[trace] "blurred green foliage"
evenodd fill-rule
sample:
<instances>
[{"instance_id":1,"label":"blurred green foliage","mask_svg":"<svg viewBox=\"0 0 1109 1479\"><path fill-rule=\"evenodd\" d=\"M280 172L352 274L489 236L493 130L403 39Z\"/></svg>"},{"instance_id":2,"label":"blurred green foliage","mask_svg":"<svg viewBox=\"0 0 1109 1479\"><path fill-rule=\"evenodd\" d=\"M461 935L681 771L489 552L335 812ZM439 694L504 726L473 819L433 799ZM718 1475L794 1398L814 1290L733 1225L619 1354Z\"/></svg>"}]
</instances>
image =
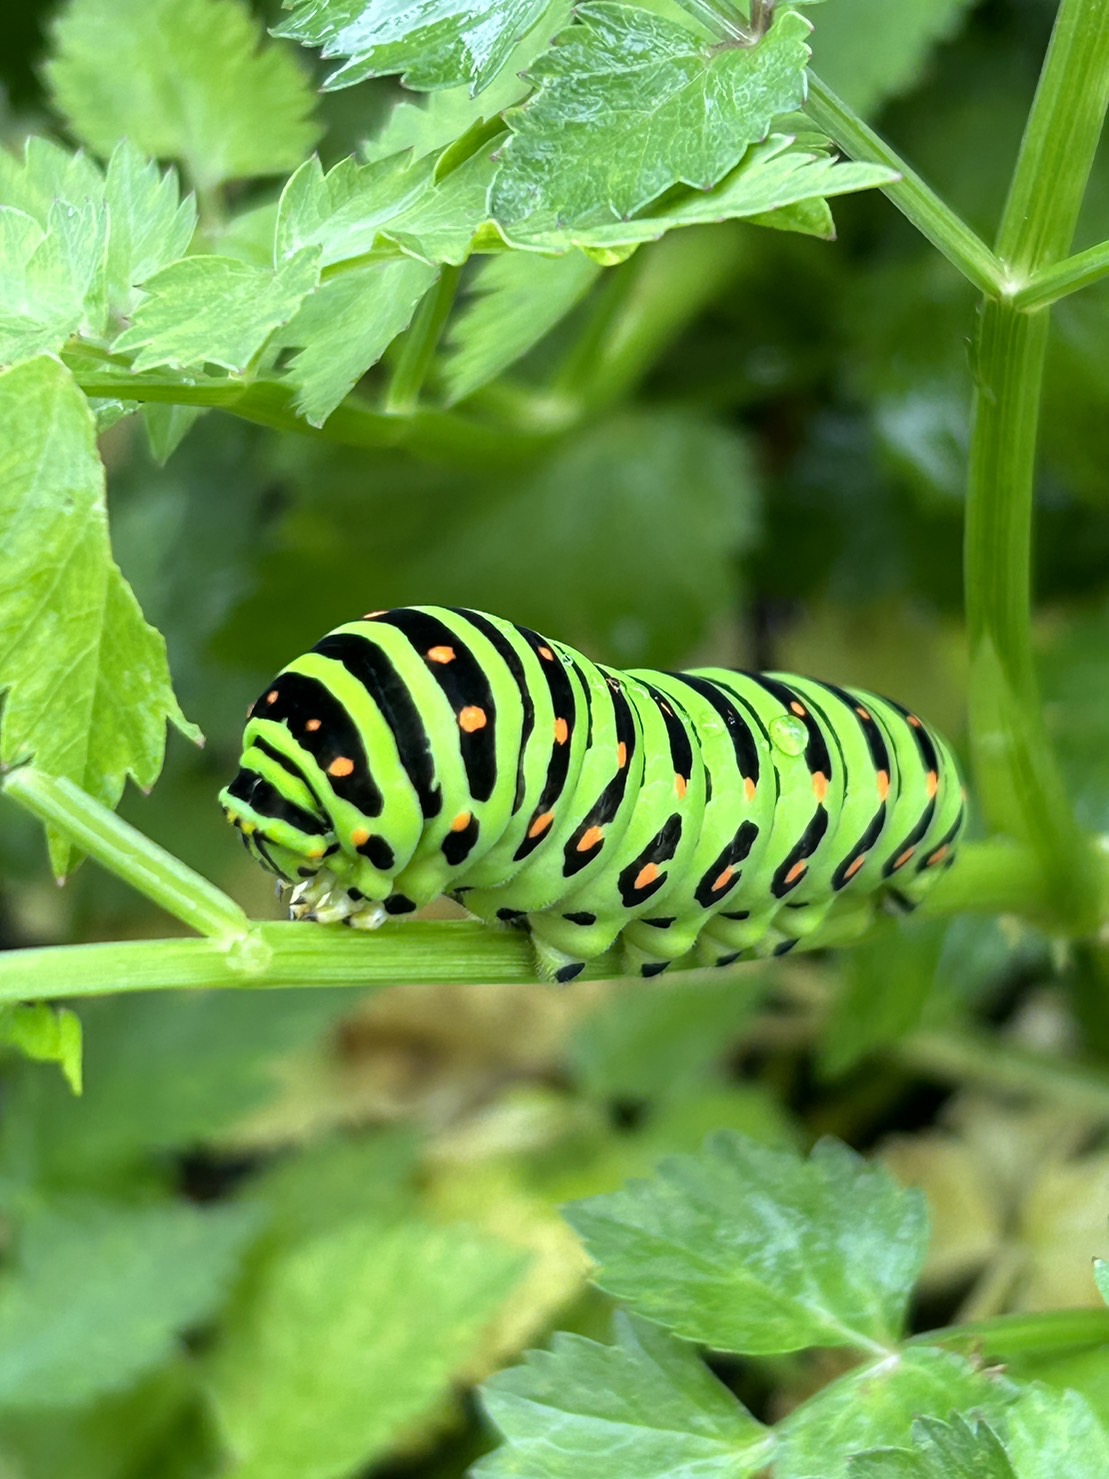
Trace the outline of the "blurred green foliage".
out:
<instances>
[{"instance_id":1,"label":"blurred green foliage","mask_svg":"<svg viewBox=\"0 0 1109 1479\"><path fill-rule=\"evenodd\" d=\"M701 1196L708 1160L610 1196L721 1128L743 1136L747 1188L762 1167L774 1216L792 1176L817 1228L857 1237L863 1270L903 1237L866 1338L891 1336L924 1258L909 1325L1098 1305L1088 1260L1105 1249L1108 1086L1100 1114L1055 1083L1015 1111L983 1062L945 1072L937 1045L985 1022L995 1051L1078 1048L1095 1088L1109 1058L1104 950L1063 951L1017 922L958 920L886 929L845 955L671 987L468 988L129 995L83 1006L85 1094L76 1100L55 1068L5 1058L0 1143L0 1479L402 1479L455 1479L495 1441L467 1391L557 1327L573 1334L489 1386L488 1410L511 1441L478 1472L536 1474L754 1473L766 1459L764 1424L786 1418L775 1475L827 1475L829 1433L877 1450L850 1471L867 1479L966 1472L1007 1479L1064 1471L1101 1476L1109 1401L1105 1347L1006 1353L1022 1396L951 1351L909 1350L881 1376L851 1376L826 1352L738 1343L714 1372L658 1326L611 1313L558 1206L593 1197L574 1225L636 1223L685 1176ZM125 792L122 814L262 915L278 913L267 880L234 844L213 797L235 765L243 710L273 671L336 623L373 606L468 603L533 624L618 665L706 662L787 667L895 693L961 741L966 683L960 568L975 304L968 286L872 191L835 202L836 242L817 239L826 217L688 227L619 261L517 254L470 262L423 389L436 405L514 428L461 443L435 414L376 450L178 405L97 405L114 557L166 645L176 698L208 738L202 752L174 736L154 795ZM461 85L416 102L389 78L312 96L334 66L282 39L253 54L255 25L246 6L190 0L185 18L216 59L248 36L249 65L172 63L144 36L148 9L26 5L5 19L3 139L14 150L30 132L109 152L124 96L132 143L155 156L184 128L206 247L227 260L200 343L226 334L219 363L247 366L272 327L309 313L271 274L276 186L317 140L327 167L361 145L370 161L411 145L416 163L519 97L538 33L476 100ZM984 234L993 232L1054 11L1050 0L830 0L813 10L815 67ZM1047 716L1084 827L1109 828L1107 285L1059 306L1046 381L1035 580ZM0 947L165 934L165 919L115 880L86 865L60 893L50 881L38 827L5 804L0 833ZM301 376L321 418L382 345L360 388L379 398L405 351L399 333L429 278L425 262L391 261L389 323L372 322L350 366L343 334ZM877 1154L903 1183L923 1187L932 1216L929 1248L884 1172L839 1167L820 1199L795 1151L826 1131ZM149 202L153 268L175 256L176 200L132 170L128 197ZM0 1019L0 1042L34 1040L42 1057L66 1060L67 1017ZM628 1468L586 1469L628 1417L664 1431ZM843 1266L801 1246L795 1278L840 1318ZM1109 160L1102 151L1077 244L1109 237ZM561 1401L578 1467L558 1467L533 1408ZM664 1306L639 1269L603 1283L648 1317ZM711 1225L736 1231L751 1204L717 1174ZM170 267L132 345L154 339L186 269ZM993 1426L911 1419L971 1407ZM671 1441L683 1424L705 1435L696 1454ZM547 282L546 314L532 315L525 290ZM676 1322L680 1332L720 1341L718 1325ZM682 12L659 0L646 7L663 27ZM598 1390L611 1410L584 1412Z\"/></svg>"}]
</instances>

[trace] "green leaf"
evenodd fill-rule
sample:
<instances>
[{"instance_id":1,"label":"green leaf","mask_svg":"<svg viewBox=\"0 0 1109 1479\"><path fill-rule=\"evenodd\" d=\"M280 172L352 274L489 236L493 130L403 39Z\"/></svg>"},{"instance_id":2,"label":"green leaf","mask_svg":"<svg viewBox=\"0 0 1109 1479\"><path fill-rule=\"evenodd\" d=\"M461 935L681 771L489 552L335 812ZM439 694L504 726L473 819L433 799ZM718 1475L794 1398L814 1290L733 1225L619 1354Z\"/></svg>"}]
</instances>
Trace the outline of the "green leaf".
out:
<instances>
[{"instance_id":1,"label":"green leaf","mask_svg":"<svg viewBox=\"0 0 1109 1479\"><path fill-rule=\"evenodd\" d=\"M140 413L152 455L159 466L164 466L192 427L203 414L203 408L192 406L147 402L140 405Z\"/></svg>"},{"instance_id":2,"label":"green leaf","mask_svg":"<svg viewBox=\"0 0 1109 1479\"><path fill-rule=\"evenodd\" d=\"M67 305L59 324L67 333L81 326L83 308L93 321L87 325L97 333L104 332L106 311L126 316L134 305L137 285L169 262L185 255L195 228L196 212L192 197L181 200L175 171L161 172L125 140L113 152L105 172L83 154L72 154L49 141L33 136L27 139L21 159L0 152L0 203L28 215L47 233L61 233L65 248L53 288ZM37 256L31 270L41 275L42 265ZM5 259L19 261L18 248Z\"/></svg>"},{"instance_id":3,"label":"green leaf","mask_svg":"<svg viewBox=\"0 0 1109 1479\"><path fill-rule=\"evenodd\" d=\"M71 0L53 25L53 58L45 70L53 96L75 136L105 158L124 136L148 157L180 159L197 185L207 191L229 180L280 173L297 166L319 135L311 116L313 101L308 79L291 51L270 43L242 0Z\"/></svg>"},{"instance_id":4,"label":"green leaf","mask_svg":"<svg viewBox=\"0 0 1109 1479\"><path fill-rule=\"evenodd\" d=\"M371 1464L449 1394L451 1381L479 1347L483 1329L502 1305L522 1270L519 1254L454 1226L441 1228L409 1219L390 1223L359 1218L276 1253L257 1274L229 1319L209 1370L217 1415L236 1461L229 1472L233 1479L338 1479Z\"/></svg>"},{"instance_id":5,"label":"green leaf","mask_svg":"<svg viewBox=\"0 0 1109 1479\"><path fill-rule=\"evenodd\" d=\"M1094 1276L1098 1291L1105 1302L1109 1305L1109 1262L1097 1257L1094 1261Z\"/></svg>"},{"instance_id":6,"label":"green leaf","mask_svg":"<svg viewBox=\"0 0 1109 1479\"><path fill-rule=\"evenodd\" d=\"M171 1355L180 1332L212 1316L225 1296L244 1248L256 1232L260 1221L254 1209L232 1206L204 1212L184 1204L126 1206L91 1200L38 1208L22 1219L15 1261L0 1278L0 1406L29 1408L74 1406L123 1387Z\"/></svg>"},{"instance_id":7,"label":"green leaf","mask_svg":"<svg viewBox=\"0 0 1109 1479\"><path fill-rule=\"evenodd\" d=\"M246 371L274 330L289 322L319 281L318 251L311 247L294 255L273 270L218 256L189 256L161 270L143 285L147 295L134 313L132 325L119 336L113 347L118 352L138 351L132 365L136 371L162 366L183 369L211 363L239 373Z\"/></svg>"},{"instance_id":8,"label":"green leaf","mask_svg":"<svg viewBox=\"0 0 1109 1479\"><path fill-rule=\"evenodd\" d=\"M1081 1475L1083 1479L1109 1479L1109 1437L1083 1397L1075 1391L1056 1391L1036 1385L1022 1393L1009 1411L1007 1445L1017 1479L1057 1479L1061 1475Z\"/></svg>"},{"instance_id":9,"label":"green leaf","mask_svg":"<svg viewBox=\"0 0 1109 1479\"><path fill-rule=\"evenodd\" d=\"M111 307L125 316L131 312L139 296L135 289L166 265L186 255L196 224L196 209L192 196L181 201L176 174L171 170L161 173L126 139L114 148L106 168L103 195L109 211L110 229L107 264L108 296Z\"/></svg>"},{"instance_id":10,"label":"green leaf","mask_svg":"<svg viewBox=\"0 0 1109 1479\"><path fill-rule=\"evenodd\" d=\"M550 1351L530 1351L524 1364L494 1376L483 1388L484 1408L506 1439L506 1445L480 1462L471 1472L486 1479L526 1474L531 1479L669 1479L678 1475L696 1475L700 1479L740 1479L763 1471L775 1440L709 1371L692 1349L653 1326L618 1313L614 1322L614 1344L604 1345L575 1335L555 1334Z\"/></svg>"},{"instance_id":11,"label":"green leaf","mask_svg":"<svg viewBox=\"0 0 1109 1479\"><path fill-rule=\"evenodd\" d=\"M914 1421L921 1416L948 1417L953 1410L967 1412L1000 1427L1018 1389L999 1374L984 1372L954 1353L926 1347L910 1347L878 1363L867 1365L835 1381L795 1409L778 1427L781 1443L775 1458L774 1479L854 1479L856 1471L849 1456L876 1448L903 1447L909 1442ZM895 1468L889 1479L903 1479Z\"/></svg>"},{"instance_id":12,"label":"green leaf","mask_svg":"<svg viewBox=\"0 0 1109 1479\"><path fill-rule=\"evenodd\" d=\"M676 192L638 216L623 220L594 220L536 228L531 221L520 224L498 217L499 227L510 244L540 250L564 250L572 246L611 249L625 248L657 239L673 228L747 218L759 224L828 237L832 235L831 219L822 198L879 187L895 179L893 172L876 165L844 163L793 147L788 136L774 135L748 150L740 164L714 189Z\"/></svg>"},{"instance_id":13,"label":"green leaf","mask_svg":"<svg viewBox=\"0 0 1109 1479\"><path fill-rule=\"evenodd\" d=\"M78 207L58 199L48 208L45 229L26 213L10 207L0 207L0 257L5 265L0 281L0 364L11 364L59 349L69 336L83 327L101 328L104 308L99 291L108 241L108 220L103 206L87 199Z\"/></svg>"},{"instance_id":14,"label":"green leaf","mask_svg":"<svg viewBox=\"0 0 1109 1479\"><path fill-rule=\"evenodd\" d=\"M681 1336L727 1351L765 1355L815 1347L882 1348L897 1337L924 1253L927 1231L923 1198L916 1192L899 1190L882 1168L869 1166L842 1144L822 1140L807 1161L736 1135L711 1136L698 1156L669 1158L651 1181L635 1182L616 1194L575 1204L566 1214L600 1268L595 1278L602 1288Z\"/></svg>"},{"instance_id":15,"label":"green leaf","mask_svg":"<svg viewBox=\"0 0 1109 1479\"><path fill-rule=\"evenodd\" d=\"M282 193L275 235L275 260L280 261L307 247L319 247L321 268L390 248L432 263L461 263L468 255L474 235L487 218L486 198L493 169L492 162L479 152L437 181L435 159L413 160L405 154L360 167L353 158L344 159L325 175L317 159L306 160L291 178Z\"/></svg>"},{"instance_id":16,"label":"green leaf","mask_svg":"<svg viewBox=\"0 0 1109 1479\"><path fill-rule=\"evenodd\" d=\"M163 763L166 720L196 742L200 732L185 719L173 695L162 636L145 624L132 592L111 559L106 523L103 470L96 452L94 423L88 405L64 368L54 360L38 359L0 374L0 524L6 529L4 559L0 566L0 690L7 690L0 733L0 764L9 765L33 756L42 770L71 779L107 805L116 805L128 775L143 787L153 786ZM64 875L72 861L71 845L52 836L51 855L55 871Z\"/></svg>"},{"instance_id":17,"label":"green leaf","mask_svg":"<svg viewBox=\"0 0 1109 1479\"><path fill-rule=\"evenodd\" d=\"M468 299L451 325L442 367L449 405L466 398L528 352L583 299L603 269L580 252L571 252L562 257L540 258L520 253L509 253L482 261L468 287Z\"/></svg>"},{"instance_id":18,"label":"green leaf","mask_svg":"<svg viewBox=\"0 0 1109 1479\"><path fill-rule=\"evenodd\" d=\"M403 85L422 92L468 83L472 96L488 85L507 63L519 41L527 35L548 12L551 0L424 0L418 4L398 4L393 0L285 0L293 14L274 33L321 49L325 58L341 57L348 59L325 82L327 88L346 87L371 77L401 72Z\"/></svg>"},{"instance_id":19,"label":"green leaf","mask_svg":"<svg viewBox=\"0 0 1109 1479\"><path fill-rule=\"evenodd\" d=\"M58 1063L73 1094L80 1095L82 1086L82 1036L80 1020L73 1011L40 1002L28 1004L12 1003L0 1005L0 1044L9 1044L31 1060Z\"/></svg>"},{"instance_id":20,"label":"green leaf","mask_svg":"<svg viewBox=\"0 0 1109 1479\"><path fill-rule=\"evenodd\" d=\"M490 201L493 218L522 236L557 231L568 225L606 225L632 216L678 182L707 191L737 165L749 145L766 137L774 118L802 103L809 23L795 11L783 11L765 38L755 48L716 47L679 24L631 6L594 2L577 7L580 24L563 33L558 46L542 56L531 69L540 91L522 108L507 115L513 133L505 145Z\"/></svg>"},{"instance_id":21,"label":"green leaf","mask_svg":"<svg viewBox=\"0 0 1109 1479\"><path fill-rule=\"evenodd\" d=\"M394 338L407 327L421 299L436 280L438 269L424 262L406 258L369 263L326 281L305 302L282 337L286 343L305 346L290 362L286 379L296 388L296 408L313 425L320 427L366 371L377 362Z\"/></svg>"},{"instance_id":22,"label":"green leaf","mask_svg":"<svg viewBox=\"0 0 1109 1479\"><path fill-rule=\"evenodd\" d=\"M896 1449L877 1450L853 1457L848 1467L849 1479L1017 1479L1000 1439L991 1427L981 1422L972 1422L956 1412L948 1423L935 1418L921 1418L913 1424L914 1450Z\"/></svg>"},{"instance_id":23,"label":"green leaf","mask_svg":"<svg viewBox=\"0 0 1109 1479\"><path fill-rule=\"evenodd\" d=\"M441 150L485 120L489 120L524 97L532 87L527 77L522 75L554 36L570 21L573 0L548 0L541 22L518 43L495 80L474 97L464 87L448 88L414 99L403 98L395 104L379 131L363 146L362 155L366 160L378 160L404 150L411 150L415 158Z\"/></svg>"},{"instance_id":24,"label":"green leaf","mask_svg":"<svg viewBox=\"0 0 1109 1479\"><path fill-rule=\"evenodd\" d=\"M971 0L901 0L893 7L885 0L843 0L820 10L812 43L814 71L859 114L871 118L884 102L908 90L921 77L932 50L958 32Z\"/></svg>"},{"instance_id":25,"label":"green leaf","mask_svg":"<svg viewBox=\"0 0 1109 1479\"><path fill-rule=\"evenodd\" d=\"M1004 1443L988 1424L972 1424L957 1413L947 1422L921 1417L912 1427L913 1450L878 1450L855 1458L848 1470L850 1479L1057 1479L1058 1475L1079 1476L1083 1479L1109 1479L1109 1437L1084 1399L1078 1392L1054 1390L1036 1383L1019 1392L999 1424Z\"/></svg>"}]
</instances>

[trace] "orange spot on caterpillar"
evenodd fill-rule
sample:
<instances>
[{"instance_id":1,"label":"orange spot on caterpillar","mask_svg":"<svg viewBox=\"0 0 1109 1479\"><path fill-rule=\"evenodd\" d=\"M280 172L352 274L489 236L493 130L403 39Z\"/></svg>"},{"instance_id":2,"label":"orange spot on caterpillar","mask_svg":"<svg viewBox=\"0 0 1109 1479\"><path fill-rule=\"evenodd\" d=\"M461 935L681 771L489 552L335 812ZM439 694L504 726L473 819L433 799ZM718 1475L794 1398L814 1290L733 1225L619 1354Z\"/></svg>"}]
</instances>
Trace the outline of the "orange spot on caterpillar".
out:
<instances>
[{"instance_id":1,"label":"orange spot on caterpillar","mask_svg":"<svg viewBox=\"0 0 1109 1479\"><path fill-rule=\"evenodd\" d=\"M934 771L928 771L926 778L926 793L929 799L935 798L938 787L938 774Z\"/></svg>"},{"instance_id":2,"label":"orange spot on caterpillar","mask_svg":"<svg viewBox=\"0 0 1109 1479\"><path fill-rule=\"evenodd\" d=\"M322 721L316 718L313 718L306 721L305 726L305 730L309 732L317 732L321 727Z\"/></svg>"},{"instance_id":3,"label":"orange spot on caterpillar","mask_svg":"<svg viewBox=\"0 0 1109 1479\"><path fill-rule=\"evenodd\" d=\"M471 733L484 728L488 720L485 711L477 706L465 706L459 713L458 718L459 726L464 732Z\"/></svg>"},{"instance_id":4,"label":"orange spot on caterpillar","mask_svg":"<svg viewBox=\"0 0 1109 1479\"><path fill-rule=\"evenodd\" d=\"M799 717L806 717L807 712L804 706L796 700L790 702L790 710Z\"/></svg>"},{"instance_id":5,"label":"orange spot on caterpillar","mask_svg":"<svg viewBox=\"0 0 1109 1479\"><path fill-rule=\"evenodd\" d=\"M813 773L812 778L812 788L815 796L818 803L823 804L827 793L828 783L827 777L822 772L818 771Z\"/></svg>"},{"instance_id":6,"label":"orange spot on caterpillar","mask_svg":"<svg viewBox=\"0 0 1109 1479\"><path fill-rule=\"evenodd\" d=\"M617 746L617 764L619 769L623 769L627 763L627 747L625 742L621 741Z\"/></svg>"},{"instance_id":7,"label":"orange spot on caterpillar","mask_svg":"<svg viewBox=\"0 0 1109 1479\"><path fill-rule=\"evenodd\" d=\"M925 866L930 867L942 862L947 856L949 852L949 848L947 844L943 844L937 849L927 858Z\"/></svg>"},{"instance_id":8,"label":"orange spot on caterpillar","mask_svg":"<svg viewBox=\"0 0 1109 1479\"><path fill-rule=\"evenodd\" d=\"M452 820L449 830L453 833L463 832L469 825L472 819L472 813L468 811L462 811Z\"/></svg>"},{"instance_id":9,"label":"orange spot on caterpillar","mask_svg":"<svg viewBox=\"0 0 1109 1479\"><path fill-rule=\"evenodd\" d=\"M745 800L749 803L754 801L757 791L756 783L750 778L744 778L743 782L744 794Z\"/></svg>"},{"instance_id":10,"label":"orange spot on caterpillar","mask_svg":"<svg viewBox=\"0 0 1109 1479\"><path fill-rule=\"evenodd\" d=\"M537 838L550 826L554 816L553 812L548 811L537 817L530 827L527 835L531 839Z\"/></svg>"},{"instance_id":11,"label":"orange spot on caterpillar","mask_svg":"<svg viewBox=\"0 0 1109 1479\"><path fill-rule=\"evenodd\" d=\"M684 799L687 793L688 785L687 779L679 773L675 773L675 790L679 799Z\"/></svg>"},{"instance_id":12,"label":"orange spot on caterpillar","mask_svg":"<svg viewBox=\"0 0 1109 1479\"><path fill-rule=\"evenodd\" d=\"M907 723L914 728L922 728L921 720L915 714L908 714L906 717Z\"/></svg>"},{"instance_id":13,"label":"orange spot on caterpillar","mask_svg":"<svg viewBox=\"0 0 1109 1479\"><path fill-rule=\"evenodd\" d=\"M273 689L266 694L265 701L267 705L272 705L278 700L278 689Z\"/></svg>"},{"instance_id":14,"label":"orange spot on caterpillar","mask_svg":"<svg viewBox=\"0 0 1109 1479\"><path fill-rule=\"evenodd\" d=\"M865 856L860 856L854 860L847 869L844 875L845 880L852 878L858 872L865 862Z\"/></svg>"},{"instance_id":15,"label":"orange spot on caterpillar","mask_svg":"<svg viewBox=\"0 0 1109 1479\"><path fill-rule=\"evenodd\" d=\"M341 756L332 761L327 768L327 773L332 776L338 778L346 777L352 774L355 768L353 760L348 757Z\"/></svg>"},{"instance_id":16,"label":"orange spot on caterpillar","mask_svg":"<svg viewBox=\"0 0 1109 1479\"><path fill-rule=\"evenodd\" d=\"M538 652L541 658L545 661L554 661L554 655L551 649L548 646L544 645L538 648Z\"/></svg>"},{"instance_id":17,"label":"orange spot on caterpillar","mask_svg":"<svg viewBox=\"0 0 1109 1479\"><path fill-rule=\"evenodd\" d=\"M603 839L603 831L598 825L588 829L583 835L577 844L576 850L580 852L587 852L597 846Z\"/></svg>"},{"instance_id":18,"label":"orange spot on caterpillar","mask_svg":"<svg viewBox=\"0 0 1109 1479\"><path fill-rule=\"evenodd\" d=\"M659 867L653 863L646 863L639 871L634 881L634 889L641 890L654 882L659 876Z\"/></svg>"},{"instance_id":19,"label":"orange spot on caterpillar","mask_svg":"<svg viewBox=\"0 0 1109 1479\"><path fill-rule=\"evenodd\" d=\"M896 859L893 865L894 870L900 869L911 859L915 851L915 847L909 847Z\"/></svg>"},{"instance_id":20,"label":"orange spot on caterpillar","mask_svg":"<svg viewBox=\"0 0 1109 1479\"><path fill-rule=\"evenodd\" d=\"M786 884L792 884L802 877L807 870L808 864L804 861L800 861L793 865L787 874L785 880Z\"/></svg>"},{"instance_id":21,"label":"orange spot on caterpillar","mask_svg":"<svg viewBox=\"0 0 1109 1479\"><path fill-rule=\"evenodd\" d=\"M322 859L324 855L324 849L318 848L305 853L305 857L313 861Z\"/></svg>"},{"instance_id":22,"label":"orange spot on caterpillar","mask_svg":"<svg viewBox=\"0 0 1109 1479\"><path fill-rule=\"evenodd\" d=\"M452 647L444 645L438 645L430 648L426 654L427 660L439 664L447 664L454 660L456 655Z\"/></svg>"},{"instance_id":23,"label":"orange spot on caterpillar","mask_svg":"<svg viewBox=\"0 0 1109 1479\"><path fill-rule=\"evenodd\" d=\"M855 710L858 716L865 722L872 722L872 717L869 711L864 707L860 705L857 705Z\"/></svg>"},{"instance_id":24,"label":"orange spot on caterpillar","mask_svg":"<svg viewBox=\"0 0 1109 1479\"><path fill-rule=\"evenodd\" d=\"M735 871L732 866L726 866L719 874L712 884L711 889L712 892L717 892L726 887L733 877Z\"/></svg>"},{"instance_id":25,"label":"orange spot on caterpillar","mask_svg":"<svg viewBox=\"0 0 1109 1479\"><path fill-rule=\"evenodd\" d=\"M876 773L876 783L879 799L884 802L888 796L890 785L888 771L881 770Z\"/></svg>"},{"instance_id":26,"label":"orange spot on caterpillar","mask_svg":"<svg viewBox=\"0 0 1109 1479\"><path fill-rule=\"evenodd\" d=\"M371 835L368 829L363 827L359 827L352 830L350 836L350 840L353 846L357 848L362 846L369 841Z\"/></svg>"},{"instance_id":27,"label":"orange spot on caterpillar","mask_svg":"<svg viewBox=\"0 0 1109 1479\"><path fill-rule=\"evenodd\" d=\"M557 744L562 745L567 742L569 734L568 724L565 718L559 717L554 720L554 736Z\"/></svg>"}]
</instances>

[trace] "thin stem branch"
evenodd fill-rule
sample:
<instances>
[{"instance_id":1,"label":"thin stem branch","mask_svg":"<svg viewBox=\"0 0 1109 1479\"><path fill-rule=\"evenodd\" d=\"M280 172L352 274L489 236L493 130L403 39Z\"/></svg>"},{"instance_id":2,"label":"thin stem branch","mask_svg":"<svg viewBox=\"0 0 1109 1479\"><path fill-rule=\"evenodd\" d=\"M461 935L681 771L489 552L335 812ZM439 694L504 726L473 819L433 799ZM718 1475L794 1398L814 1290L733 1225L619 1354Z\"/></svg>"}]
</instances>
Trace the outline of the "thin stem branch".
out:
<instances>
[{"instance_id":1,"label":"thin stem branch","mask_svg":"<svg viewBox=\"0 0 1109 1479\"><path fill-rule=\"evenodd\" d=\"M2 783L3 794L64 835L75 847L97 859L117 876L186 925L223 943L245 936L252 924L240 906L199 874L66 779L53 777L26 765L9 773Z\"/></svg>"},{"instance_id":2,"label":"thin stem branch","mask_svg":"<svg viewBox=\"0 0 1109 1479\"><path fill-rule=\"evenodd\" d=\"M881 187L893 204L972 284L989 297L1002 293L1007 277L1001 261L955 212L870 128L814 74L809 74L809 96L805 111L845 154L860 162L880 163L895 170L902 176L898 182Z\"/></svg>"},{"instance_id":3,"label":"thin stem branch","mask_svg":"<svg viewBox=\"0 0 1109 1479\"><path fill-rule=\"evenodd\" d=\"M423 408L403 417L376 411L349 398L334 411L321 429L312 426L294 412L292 391L280 382L265 380L246 382L195 377L192 383L157 374L93 373L77 368L74 372L76 381L89 397L117 397L136 401L200 406L221 409L255 424L354 447L373 449L406 447L430 460L449 460L453 465L483 468L517 463L550 446L554 436L533 426L484 423L451 411Z\"/></svg>"},{"instance_id":4,"label":"thin stem branch","mask_svg":"<svg viewBox=\"0 0 1109 1479\"><path fill-rule=\"evenodd\" d=\"M409 415L416 410L420 394L453 303L461 274L461 266L443 265L437 282L420 303L410 327L406 333L384 403L385 413L393 415Z\"/></svg>"},{"instance_id":5,"label":"thin stem branch","mask_svg":"<svg viewBox=\"0 0 1109 1479\"><path fill-rule=\"evenodd\" d=\"M1036 273L1026 285L1013 295L1012 305L1022 311L1029 312L1046 307L1068 295L1092 285L1109 275L1109 241L1105 241L1059 262Z\"/></svg>"},{"instance_id":6,"label":"thin stem branch","mask_svg":"<svg viewBox=\"0 0 1109 1479\"><path fill-rule=\"evenodd\" d=\"M1003 1361L1023 1355L1055 1353L1109 1344L1109 1309L1092 1308L1025 1314L1009 1314L923 1332L910 1338L909 1346L938 1345L948 1349Z\"/></svg>"}]
</instances>

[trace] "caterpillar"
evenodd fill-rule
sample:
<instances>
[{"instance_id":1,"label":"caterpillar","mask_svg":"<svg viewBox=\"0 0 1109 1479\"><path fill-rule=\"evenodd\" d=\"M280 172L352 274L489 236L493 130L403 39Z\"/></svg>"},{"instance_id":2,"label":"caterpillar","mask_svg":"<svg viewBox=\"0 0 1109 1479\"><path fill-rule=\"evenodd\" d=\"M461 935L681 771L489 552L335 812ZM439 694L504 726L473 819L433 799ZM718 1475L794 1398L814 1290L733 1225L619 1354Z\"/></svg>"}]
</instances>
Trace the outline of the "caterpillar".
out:
<instances>
[{"instance_id":1,"label":"caterpillar","mask_svg":"<svg viewBox=\"0 0 1109 1479\"><path fill-rule=\"evenodd\" d=\"M291 887L292 916L371 928L447 894L485 922L518 925L530 931L541 974L564 982L619 943L628 970L650 977L685 957L717 966L861 933L880 903L913 908L952 859L964 823L965 796L949 746L916 715L887 699L794 675L723 670L617 672L529 629L477 610L416 606L371 613L332 631L278 673L249 711L238 773L219 799L250 853Z\"/></svg>"}]
</instances>

